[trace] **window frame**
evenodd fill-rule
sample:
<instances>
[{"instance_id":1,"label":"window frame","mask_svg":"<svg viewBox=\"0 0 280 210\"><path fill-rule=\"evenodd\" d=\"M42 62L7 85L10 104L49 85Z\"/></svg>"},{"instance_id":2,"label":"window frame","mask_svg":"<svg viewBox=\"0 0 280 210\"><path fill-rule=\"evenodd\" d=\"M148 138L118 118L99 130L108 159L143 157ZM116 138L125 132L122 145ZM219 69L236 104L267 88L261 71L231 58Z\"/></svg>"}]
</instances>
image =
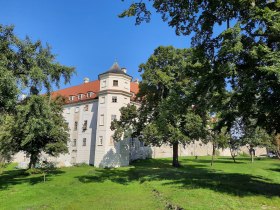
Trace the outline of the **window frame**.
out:
<instances>
[{"instance_id":1,"label":"window frame","mask_svg":"<svg viewBox=\"0 0 280 210\"><path fill-rule=\"evenodd\" d=\"M78 121L75 121L74 124L74 131L77 131L78 129Z\"/></svg>"},{"instance_id":2,"label":"window frame","mask_svg":"<svg viewBox=\"0 0 280 210\"><path fill-rule=\"evenodd\" d=\"M86 131L88 126L88 120L84 120L83 127L82 126L83 131Z\"/></svg>"},{"instance_id":3,"label":"window frame","mask_svg":"<svg viewBox=\"0 0 280 210\"><path fill-rule=\"evenodd\" d=\"M117 103L117 96L112 96L112 103Z\"/></svg>"},{"instance_id":4,"label":"window frame","mask_svg":"<svg viewBox=\"0 0 280 210\"><path fill-rule=\"evenodd\" d=\"M98 146L103 146L103 136L99 136L98 141Z\"/></svg>"},{"instance_id":5,"label":"window frame","mask_svg":"<svg viewBox=\"0 0 280 210\"><path fill-rule=\"evenodd\" d=\"M118 87L118 80L113 80L113 87Z\"/></svg>"},{"instance_id":6,"label":"window frame","mask_svg":"<svg viewBox=\"0 0 280 210\"><path fill-rule=\"evenodd\" d=\"M100 117L99 122L99 126L104 126L105 122L105 118L104 114L101 114Z\"/></svg>"}]
</instances>

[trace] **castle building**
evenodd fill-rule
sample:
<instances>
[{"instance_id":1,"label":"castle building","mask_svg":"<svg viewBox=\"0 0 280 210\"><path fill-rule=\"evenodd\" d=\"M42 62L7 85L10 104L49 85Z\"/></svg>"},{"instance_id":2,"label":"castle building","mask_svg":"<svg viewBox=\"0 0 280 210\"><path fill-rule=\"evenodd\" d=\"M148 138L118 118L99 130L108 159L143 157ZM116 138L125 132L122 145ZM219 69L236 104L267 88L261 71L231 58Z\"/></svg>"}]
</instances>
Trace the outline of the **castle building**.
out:
<instances>
[{"instance_id":1,"label":"castle building","mask_svg":"<svg viewBox=\"0 0 280 210\"><path fill-rule=\"evenodd\" d=\"M140 105L134 100L138 90L138 81L132 82L132 77L127 74L125 68L121 68L116 61L109 70L99 75L98 80L90 82L86 77L83 84L60 90L53 93L54 96L61 95L67 98L67 102L64 107L64 111L63 115L70 129L70 135L69 154L60 156L58 161L68 161L72 164L81 163L85 163L100 167L116 167L129 165L130 159L136 159L137 155L143 158L147 158L149 148L144 146L140 141L127 139L119 142L115 142L112 137L114 131L110 130L111 122L115 119L119 119L120 115L120 108L129 104ZM138 143L138 147L134 146Z\"/></svg>"},{"instance_id":2,"label":"castle building","mask_svg":"<svg viewBox=\"0 0 280 210\"><path fill-rule=\"evenodd\" d=\"M92 81L85 77L83 84L56 91L51 94L55 96L61 95L68 100L64 106L63 115L69 127L70 140L68 144L69 153L53 158L48 156L42 157L57 163L61 166L72 165L82 163L93 165L97 167L114 167L127 166L132 161L136 159L172 157L172 147L169 145L163 145L160 147L154 147L146 146L141 142L136 139L124 139L115 143L112 137L114 132L110 128L112 120L120 118L120 108L129 104L139 107L140 105L135 99L139 89L137 80L133 82L132 77L128 75L125 68L121 68L116 61L109 70L99 75L98 80ZM196 141L187 145L179 145L179 156L200 156L211 155L212 151L212 144L204 144L200 141ZM27 158L24 153L20 153L15 156L14 162L27 162ZM224 150L219 150L219 154L223 156L230 156L229 148ZM265 154L265 148L256 149L256 155ZM249 153L247 148L242 148L241 152Z\"/></svg>"}]
</instances>

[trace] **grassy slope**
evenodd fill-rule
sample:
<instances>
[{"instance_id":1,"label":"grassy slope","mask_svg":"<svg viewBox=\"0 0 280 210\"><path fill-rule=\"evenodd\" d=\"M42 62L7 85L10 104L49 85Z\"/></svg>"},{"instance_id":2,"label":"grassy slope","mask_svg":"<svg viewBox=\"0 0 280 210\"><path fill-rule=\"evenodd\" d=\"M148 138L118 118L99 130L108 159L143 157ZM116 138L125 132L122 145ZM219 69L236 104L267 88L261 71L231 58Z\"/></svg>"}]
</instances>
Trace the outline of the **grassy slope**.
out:
<instances>
[{"instance_id":1,"label":"grassy slope","mask_svg":"<svg viewBox=\"0 0 280 210\"><path fill-rule=\"evenodd\" d=\"M42 182L42 175L26 176L22 170L13 170L11 165L0 177L0 209L146 209L163 209L167 207L182 207L186 209L280 209L280 162L276 160L257 160L252 164L245 158L237 160L239 163L235 164L228 158L218 158L213 167L210 167L210 157L204 157L197 160L191 157L181 159L182 167L178 169L172 168L170 159L147 160L135 162L133 166L116 169L99 169L88 166L65 168L53 172L48 176L46 184Z\"/></svg>"}]
</instances>

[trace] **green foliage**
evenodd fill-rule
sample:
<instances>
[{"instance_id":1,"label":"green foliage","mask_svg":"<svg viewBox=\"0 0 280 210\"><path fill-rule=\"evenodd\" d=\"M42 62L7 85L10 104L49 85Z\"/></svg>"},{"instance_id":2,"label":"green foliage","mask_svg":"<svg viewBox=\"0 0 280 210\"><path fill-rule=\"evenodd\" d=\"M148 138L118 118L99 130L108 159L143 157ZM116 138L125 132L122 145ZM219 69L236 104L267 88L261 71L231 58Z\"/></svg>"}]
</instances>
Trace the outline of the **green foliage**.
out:
<instances>
[{"instance_id":1,"label":"green foliage","mask_svg":"<svg viewBox=\"0 0 280 210\"><path fill-rule=\"evenodd\" d=\"M153 0L145 3L141 1L132 3L130 8L123 13L120 17L128 17L135 16L137 25L144 21L149 21L151 17L150 6L154 8L157 13L161 14L163 21L167 21L169 26L175 28L176 34L188 35L192 36L192 44L198 56L203 60L208 60L204 64L203 71L197 71L195 79L200 78L195 85L197 93L198 104L212 109L216 112L222 112L220 127L226 126L229 130L234 122L240 117L248 119L255 119L257 125L264 129L269 133L280 133L280 111L279 107L280 89L280 19L280 1L275 1L259 0L245 1L241 0L233 1L228 0L222 1L218 0L210 1L203 0L199 1L192 0L188 1L174 0L176 1ZM215 32L220 28L220 33Z\"/></svg>"},{"instance_id":2,"label":"green foliage","mask_svg":"<svg viewBox=\"0 0 280 210\"><path fill-rule=\"evenodd\" d=\"M13 154L20 151L23 151L30 155L30 163L29 167L34 167L39 158L40 154L43 152L52 156L56 156L62 153L68 152L67 143L69 136L67 126L62 115L62 105L63 101L60 97L55 100L50 100L49 97L45 96L32 95L21 103L16 106L17 113L13 116L7 116L3 124L0 128L0 148L1 153L5 153L9 152Z\"/></svg>"},{"instance_id":3,"label":"green foliage","mask_svg":"<svg viewBox=\"0 0 280 210\"><path fill-rule=\"evenodd\" d=\"M129 136L133 136L136 134L132 131L134 130L137 123L138 115L137 109L135 105L132 105L128 104L127 107L122 107L120 110L121 116L119 121L116 120L112 121L111 126L111 130L115 130L113 137L115 141L120 141L124 134L124 138L131 137ZM128 132L127 131L131 131L128 135Z\"/></svg>"},{"instance_id":4,"label":"green foliage","mask_svg":"<svg viewBox=\"0 0 280 210\"><path fill-rule=\"evenodd\" d=\"M70 78L74 71L74 68L61 65L55 61L55 55L51 52L51 48L47 43L46 47L39 41L34 42L28 37L22 40L15 35L13 26L4 26L0 24L0 49L1 53L0 58L0 72L1 76L0 81L0 111L1 113L13 110L17 101L19 95L23 91L28 94L38 94L42 89L47 90L48 94L52 89L52 84L55 84L58 88L62 77L65 83L69 82Z\"/></svg>"},{"instance_id":5,"label":"green foliage","mask_svg":"<svg viewBox=\"0 0 280 210\"><path fill-rule=\"evenodd\" d=\"M129 106L121 109L121 120L112 122L111 130L115 130L114 139L121 139L122 135L127 131L134 137L138 136L143 141L151 145L159 146L163 144L168 144L173 145L174 151L174 160L178 158L178 143L186 144L205 135L205 120L202 118L203 114L203 109L199 108L195 109L193 104L196 102L193 98L194 90L193 88L196 81L190 77L190 72L194 71L201 68L199 61L195 58L192 50L186 49L175 49L173 46L163 47L162 46L157 48L145 64L141 64L138 68L143 72L142 77L143 79L140 84L140 90L137 97L141 98L141 104L138 110L133 106Z\"/></svg>"},{"instance_id":6,"label":"green foliage","mask_svg":"<svg viewBox=\"0 0 280 210\"><path fill-rule=\"evenodd\" d=\"M51 48L48 44L45 46L39 41L34 42L28 37L22 40L14 34L14 27L10 26L4 26L0 24L0 86L0 155L8 160L14 154L19 151L23 151L30 155L31 160L30 165L34 167L40 153L43 151L50 155L55 156L60 153L67 152L66 144L68 139L67 129L62 116L62 99L58 99L53 101L47 96L52 89L52 85L59 87L62 77L65 83L69 82L71 76L74 72L74 68L61 65L55 60L55 55L51 52ZM22 93L27 94L28 98L22 101L19 100ZM47 91L46 96L37 96L42 90Z\"/></svg>"},{"instance_id":7,"label":"green foliage","mask_svg":"<svg viewBox=\"0 0 280 210\"><path fill-rule=\"evenodd\" d=\"M245 134L242 139L242 141L244 145L248 144L251 148L260 147L269 147L273 140L272 136L267 133L264 129L257 127L247 127L246 130Z\"/></svg>"}]
</instances>

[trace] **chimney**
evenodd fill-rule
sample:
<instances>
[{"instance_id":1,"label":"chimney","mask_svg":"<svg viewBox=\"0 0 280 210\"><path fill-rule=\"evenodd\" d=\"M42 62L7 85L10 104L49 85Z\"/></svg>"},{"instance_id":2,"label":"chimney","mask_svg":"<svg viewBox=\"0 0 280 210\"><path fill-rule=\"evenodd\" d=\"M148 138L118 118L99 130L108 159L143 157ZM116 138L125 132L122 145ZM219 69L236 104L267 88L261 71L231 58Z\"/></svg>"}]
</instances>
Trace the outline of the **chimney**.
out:
<instances>
[{"instance_id":1,"label":"chimney","mask_svg":"<svg viewBox=\"0 0 280 210\"><path fill-rule=\"evenodd\" d=\"M123 67L123 68L120 69L125 73L127 73L127 69Z\"/></svg>"},{"instance_id":2,"label":"chimney","mask_svg":"<svg viewBox=\"0 0 280 210\"><path fill-rule=\"evenodd\" d=\"M89 81L89 78L85 77L84 79L84 83L89 83L90 79Z\"/></svg>"},{"instance_id":3,"label":"chimney","mask_svg":"<svg viewBox=\"0 0 280 210\"><path fill-rule=\"evenodd\" d=\"M134 82L138 84L139 84L139 79L137 78L132 82Z\"/></svg>"}]
</instances>

